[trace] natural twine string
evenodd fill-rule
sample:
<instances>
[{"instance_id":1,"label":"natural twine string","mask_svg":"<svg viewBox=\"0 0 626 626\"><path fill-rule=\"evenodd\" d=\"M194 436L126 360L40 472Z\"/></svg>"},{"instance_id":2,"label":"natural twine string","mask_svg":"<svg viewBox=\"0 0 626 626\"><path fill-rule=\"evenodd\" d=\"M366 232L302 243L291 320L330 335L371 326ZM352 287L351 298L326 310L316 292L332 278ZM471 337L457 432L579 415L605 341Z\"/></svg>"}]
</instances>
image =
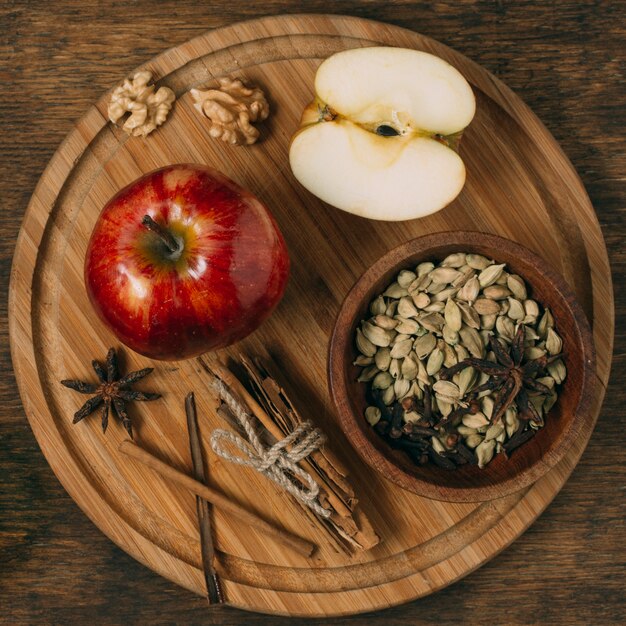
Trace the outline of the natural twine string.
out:
<instances>
[{"instance_id":1,"label":"natural twine string","mask_svg":"<svg viewBox=\"0 0 626 626\"><path fill-rule=\"evenodd\" d=\"M213 431L210 440L213 451L224 459L237 464L251 467L269 478L323 518L330 517L331 511L322 507L318 502L319 486L311 476L297 464L321 446L325 440L324 434L309 421L303 422L287 436L270 447L265 447L260 440L251 416L234 397L226 385L220 379L215 379L212 386L237 419L245 431L248 441L240 436L225 430L217 429ZM244 456L233 455L221 445L224 440L241 451ZM289 475L297 477L307 488L296 485ZM288 446L294 446L288 451Z\"/></svg>"}]
</instances>

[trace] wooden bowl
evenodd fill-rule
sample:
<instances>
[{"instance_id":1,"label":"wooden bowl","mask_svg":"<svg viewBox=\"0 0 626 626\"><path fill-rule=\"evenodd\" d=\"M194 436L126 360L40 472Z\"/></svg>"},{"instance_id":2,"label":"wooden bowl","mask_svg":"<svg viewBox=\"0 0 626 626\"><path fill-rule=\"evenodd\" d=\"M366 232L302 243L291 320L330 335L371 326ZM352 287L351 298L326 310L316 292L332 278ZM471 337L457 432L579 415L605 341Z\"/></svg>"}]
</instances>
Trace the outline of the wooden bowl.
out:
<instances>
[{"instance_id":1,"label":"wooden bowl","mask_svg":"<svg viewBox=\"0 0 626 626\"><path fill-rule=\"evenodd\" d=\"M392 250L381 258L361 276L346 297L339 312L331 339L329 353L329 385L342 429L361 458L385 477L407 490L431 499L458 502L477 502L502 497L526 487L539 479L563 458L585 423L594 419L589 411L595 370L593 341L586 317L563 278L550 269L541 258L527 249L507 239L481 233L456 231L433 234L415 239ZM560 390L558 400L535 437L515 451L508 460L500 453L482 470L476 466L464 465L455 470L447 470L431 465L417 466L400 450L392 449L364 419L366 385L356 381L360 368L352 364L357 354L354 340L356 327L368 314L368 305L375 296L383 291L401 269L414 267L422 261L441 261L449 254L457 251L478 253L508 265L509 270L523 277L529 289L529 296L551 309L555 319L557 331L563 340L567 376Z\"/></svg>"}]
</instances>

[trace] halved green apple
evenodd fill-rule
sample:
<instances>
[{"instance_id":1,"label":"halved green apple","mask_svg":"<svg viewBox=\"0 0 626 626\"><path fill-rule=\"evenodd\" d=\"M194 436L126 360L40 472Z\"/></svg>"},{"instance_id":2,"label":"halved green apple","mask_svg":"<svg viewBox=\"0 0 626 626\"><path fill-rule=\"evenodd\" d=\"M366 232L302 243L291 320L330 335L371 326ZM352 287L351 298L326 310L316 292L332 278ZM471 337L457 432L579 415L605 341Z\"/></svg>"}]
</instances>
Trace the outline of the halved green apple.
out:
<instances>
[{"instance_id":1,"label":"halved green apple","mask_svg":"<svg viewBox=\"0 0 626 626\"><path fill-rule=\"evenodd\" d=\"M465 182L465 167L456 150L460 136L475 114L475 99L470 86L458 71L442 59L427 53L401 48L373 47L343 51L328 58L319 66L315 79L316 98L304 111L299 129L292 139L289 156L291 168L298 181L312 193L333 206L364 217L381 220L405 220L424 216L443 208L459 194Z\"/></svg>"}]
</instances>

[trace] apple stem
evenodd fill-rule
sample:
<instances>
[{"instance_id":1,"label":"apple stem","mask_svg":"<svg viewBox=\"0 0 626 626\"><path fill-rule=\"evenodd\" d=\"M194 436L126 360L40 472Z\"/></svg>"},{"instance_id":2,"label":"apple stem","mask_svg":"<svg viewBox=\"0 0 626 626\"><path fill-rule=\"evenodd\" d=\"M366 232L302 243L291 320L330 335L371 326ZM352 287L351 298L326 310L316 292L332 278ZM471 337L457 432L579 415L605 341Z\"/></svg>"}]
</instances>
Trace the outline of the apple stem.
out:
<instances>
[{"instance_id":1,"label":"apple stem","mask_svg":"<svg viewBox=\"0 0 626 626\"><path fill-rule=\"evenodd\" d=\"M159 236L170 253L173 255L179 252L181 247L174 235L166 228L160 224L156 222L153 218L146 214L142 219L142 224L149 230L155 233Z\"/></svg>"}]
</instances>

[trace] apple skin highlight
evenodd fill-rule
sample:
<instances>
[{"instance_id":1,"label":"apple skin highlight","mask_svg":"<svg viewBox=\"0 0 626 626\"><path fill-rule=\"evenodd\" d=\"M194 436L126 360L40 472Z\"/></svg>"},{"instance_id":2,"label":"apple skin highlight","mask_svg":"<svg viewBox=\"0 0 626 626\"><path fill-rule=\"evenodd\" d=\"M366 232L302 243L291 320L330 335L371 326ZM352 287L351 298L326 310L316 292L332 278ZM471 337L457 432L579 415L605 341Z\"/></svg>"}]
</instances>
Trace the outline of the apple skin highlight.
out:
<instances>
[{"instance_id":1,"label":"apple skin highlight","mask_svg":"<svg viewBox=\"0 0 626 626\"><path fill-rule=\"evenodd\" d=\"M216 170L205 166L184 164L169 166L147 174L118 192L102 210L89 242L85 260L85 284L91 303L101 319L123 343L139 353L155 359L180 360L232 344L254 331L271 313L283 296L289 273L289 259L284 239L268 209L254 196ZM180 247L172 254L157 234L141 223L146 214L174 236Z\"/></svg>"}]
</instances>

